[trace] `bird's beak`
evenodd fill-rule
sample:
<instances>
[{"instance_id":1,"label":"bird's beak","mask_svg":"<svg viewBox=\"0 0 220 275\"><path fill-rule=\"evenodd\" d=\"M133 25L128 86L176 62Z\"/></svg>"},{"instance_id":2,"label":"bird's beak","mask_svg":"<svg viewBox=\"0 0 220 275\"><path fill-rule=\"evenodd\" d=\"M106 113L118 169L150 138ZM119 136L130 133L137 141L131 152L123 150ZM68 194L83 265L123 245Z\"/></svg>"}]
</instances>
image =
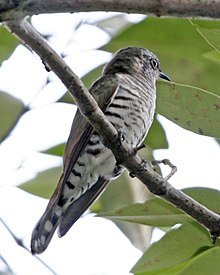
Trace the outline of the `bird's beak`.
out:
<instances>
[{"instance_id":1,"label":"bird's beak","mask_svg":"<svg viewBox=\"0 0 220 275\"><path fill-rule=\"evenodd\" d=\"M163 72L160 70L160 72L159 77L168 81L172 81L171 80L168 75Z\"/></svg>"}]
</instances>

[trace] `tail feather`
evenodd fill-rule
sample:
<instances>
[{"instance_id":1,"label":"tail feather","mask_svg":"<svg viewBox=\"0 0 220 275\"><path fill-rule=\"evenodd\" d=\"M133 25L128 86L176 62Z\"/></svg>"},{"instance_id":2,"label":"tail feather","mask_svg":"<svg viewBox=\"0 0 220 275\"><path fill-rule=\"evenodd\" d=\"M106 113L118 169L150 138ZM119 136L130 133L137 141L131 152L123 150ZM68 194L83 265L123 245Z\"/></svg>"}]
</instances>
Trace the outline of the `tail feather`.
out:
<instances>
[{"instance_id":1,"label":"tail feather","mask_svg":"<svg viewBox=\"0 0 220 275\"><path fill-rule=\"evenodd\" d=\"M105 179L100 177L96 183L88 190L68 207L64 212L59 223L58 234L59 237L63 237L68 231L72 226L80 217L91 205L104 190L106 186L109 183Z\"/></svg>"},{"instance_id":2,"label":"tail feather","mask_svg":"<svg viewBox=\"0 0 220 275\"><path fill-rule=\"evenodd\" d=\"M45 251L49 244L53 236L55 231L59 224L61 215L61 211L57 211L55 207L50 207L52 208L47 208L45 212L36 225L32 233L31 242L31 251L33 255L38 254L39 254Z\"/></svg>"},{"instance_id":3,"label":"tail feather","mask_svg":"<svg viewBox=\"0 0 220 275\"><path fill-rule=\"evenodd\" d=\"M97 182L85 193L67 207L66 201L62 200L62 196L58 197L56 193L49 203L43 215L38 222L35 227L32 234L31 241L31 250L32 254L39 254L45 251L49 244L52 238L57 227L59 226L58 235L60 237L64 236L71 227L86 210L102 192L105 188L108 182L103 178L99 178Z\"/></svg>"}]
</instances>

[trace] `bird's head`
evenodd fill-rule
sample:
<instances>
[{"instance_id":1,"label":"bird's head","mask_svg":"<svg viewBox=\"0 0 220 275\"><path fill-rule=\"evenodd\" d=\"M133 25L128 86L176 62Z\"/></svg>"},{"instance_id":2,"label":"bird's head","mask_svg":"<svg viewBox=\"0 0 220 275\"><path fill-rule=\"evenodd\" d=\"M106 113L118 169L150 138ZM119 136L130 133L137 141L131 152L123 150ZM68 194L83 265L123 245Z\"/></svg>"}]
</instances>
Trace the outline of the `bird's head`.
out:
<instances>
[{"instance_id":1,"label":"bird's head","mask_svg":"<svg viewBox=\"0 0 220 275\"><path fill-rule=\"evenodd\" d=\"M112 59L105 67L103 73L108 74L122 73L138 76L142 76L148 79L157 80L159 77L164 79L170 81L170 78L166 74L161 71L160 67L160 63L158 57L153 53L149 51L144 48L134 47L130 47L119 50Z\"/></svg>"}]
</instances>

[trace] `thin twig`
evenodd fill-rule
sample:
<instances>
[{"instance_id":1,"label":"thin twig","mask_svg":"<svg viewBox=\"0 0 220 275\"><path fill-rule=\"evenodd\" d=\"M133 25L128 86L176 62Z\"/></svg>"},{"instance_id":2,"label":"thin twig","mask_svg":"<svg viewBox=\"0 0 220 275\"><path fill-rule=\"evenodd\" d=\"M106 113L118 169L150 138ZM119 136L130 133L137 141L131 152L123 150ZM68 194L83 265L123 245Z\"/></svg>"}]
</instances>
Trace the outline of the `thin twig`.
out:
<instances>
[{"instance_id":1,"label":"thin twig","mask_svg":"<svg viewBox=\"0 0 220 275\"><path fill-rule=\"evenodd\" d=\"M27 251L32 255L31 251L24 245L23 240L17 237L12 231L9 227L3 220L4 219L0 218L0 221L4 226L10 234L16 243L21 247ZM36 259L48 269L51 273L56 275L57 273L49 266L40 258L37 256L36 255Z\"/></svg>"},{"instance_id":2,"label":"thin twig","mask_svg":"<svg viewBox=\"0 0 220 275\"><path fill-rule=\"evenodd\" d=\"M143 161L129 145L125 142L122 142L118 137L118 133L111 123L106 118L91 95L89 93L81 81L71 70L61 58L48 44L38 32L26 21L10 21L7 24L10 29L22 40L32 48L61 80L69 91L74 97L82 113L94 127L96 131L100 134L105 145L112 150L117 162L121 164L128 169L130 173L136 175L137 178L142 181L153 194L160 196L177 207L181 209L207 228L215 239L220 235L220 216L200 204L179 190L176 189L168 183L166 178L164 178L157 173L148 164L148 169L143 169Z\"/></svg>"},{"instance_id":3,"label":"thin twig","mask_svg":"<svg viewBox=\"0 0 220 275\"><path fill-rule=\"evenodd\" d=\"M4 263L8 270L7 271L7 275L8 273L8 271L12 274L13 274L13 271L8 263L5 258L1 255L0 256L0 260Z\"/></svg>"}]
</instances>

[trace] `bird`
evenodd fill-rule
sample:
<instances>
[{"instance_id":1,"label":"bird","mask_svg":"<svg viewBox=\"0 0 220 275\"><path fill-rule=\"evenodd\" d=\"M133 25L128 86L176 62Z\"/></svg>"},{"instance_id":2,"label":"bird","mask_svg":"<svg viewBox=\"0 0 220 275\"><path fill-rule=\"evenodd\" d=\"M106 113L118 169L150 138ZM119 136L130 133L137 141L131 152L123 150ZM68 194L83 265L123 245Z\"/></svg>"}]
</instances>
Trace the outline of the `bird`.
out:
<instances>
[{"instance_id":1,"label":"bird","mask_svg":"<svg viewBox=\"0 0 220 275\"><path fill-rule=\"evenodd\" d=\"M118 164L111 150L102 143L102 139L78 109L74 118L65 149L63 160L63 171L57 186L48 204L44 213L33 230L31 238L31 251L33 255L43 253L48 246L57 228L59 237L64 236L72 226L101 194L112 180L120 176L125 169L122 165ZM89 91L94 98L105 115L119 133L123 135L124 141L134 149L141 145L147 134L152 123L154 117L156 102L156 80L160 77L170 82L170 78L161 70L159 59L153 52L141 47L130 46L119 50L105 66L101 75L92 85Z\"/></svg>"}]
</instances>

